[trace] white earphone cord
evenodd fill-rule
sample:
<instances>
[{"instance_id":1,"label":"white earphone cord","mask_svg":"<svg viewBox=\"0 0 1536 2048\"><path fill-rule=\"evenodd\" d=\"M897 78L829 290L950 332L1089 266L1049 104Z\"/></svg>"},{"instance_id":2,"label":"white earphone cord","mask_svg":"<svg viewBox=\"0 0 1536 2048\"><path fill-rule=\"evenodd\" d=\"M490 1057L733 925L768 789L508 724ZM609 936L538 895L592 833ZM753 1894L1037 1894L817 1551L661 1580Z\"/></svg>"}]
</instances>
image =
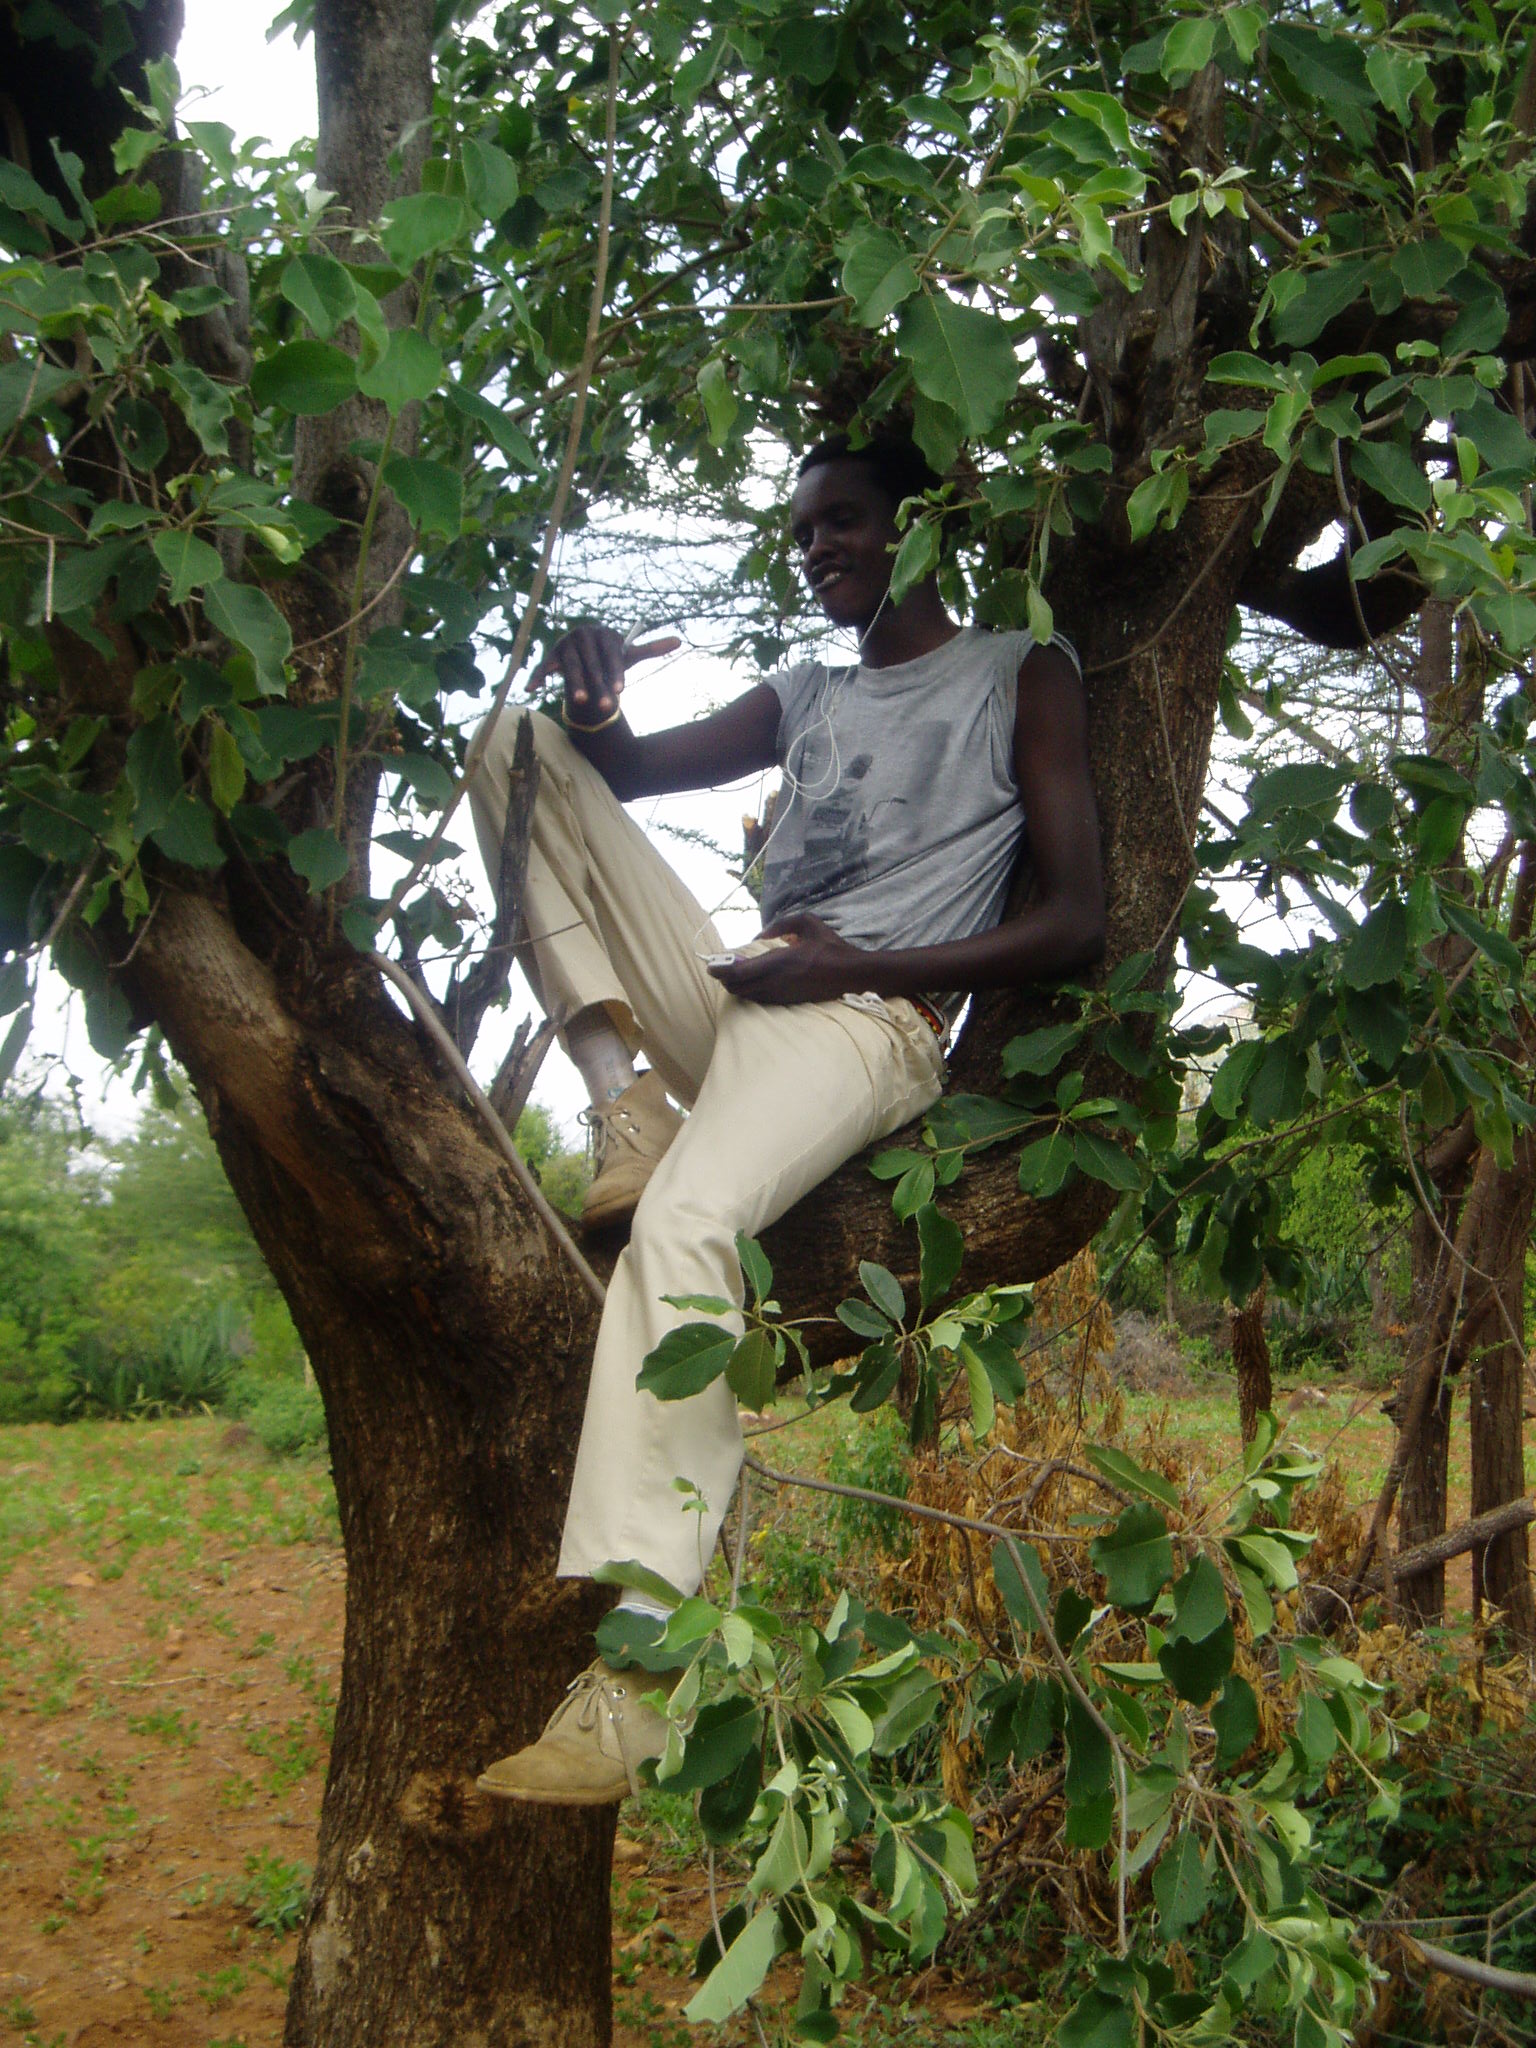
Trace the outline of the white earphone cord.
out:
<instances>
[{"instance_id":1,"label":"white earphone cord","mask_svg":"<svg viewBox=\"0 0 1536 2048\"><path fill-rule=\"evenodd\" d=\"M819 693L821 704L819 716L794 737L786 751L777 814L764 843L748 866L760 865L790 814L795 796L815 800L832 795L840 785L842 770L834 717L841 695L856 676L860 664L856 662L841 668L834 688L832 669L823 662L823 678ZM801 766L819 728L825 726L830 752L827 771L814 786L801 782L791 759L797 750ZM696 958L708 965L723 964L735 956L700 950L700 936L745 884L738 878L695 930L692 943ZM857 638L860 651L890 599L889 584L873 617ZM783 801L783 790L787 784L790 800Z\"/></svg>"}]
</instances>

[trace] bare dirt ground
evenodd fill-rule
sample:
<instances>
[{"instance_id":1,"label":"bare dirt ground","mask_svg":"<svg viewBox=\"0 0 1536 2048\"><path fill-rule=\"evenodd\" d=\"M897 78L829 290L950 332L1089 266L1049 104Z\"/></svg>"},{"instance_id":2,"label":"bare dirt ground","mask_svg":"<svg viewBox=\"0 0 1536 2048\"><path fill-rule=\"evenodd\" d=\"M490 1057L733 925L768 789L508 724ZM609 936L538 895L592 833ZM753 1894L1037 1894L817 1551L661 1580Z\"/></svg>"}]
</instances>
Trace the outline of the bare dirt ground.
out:
<instances>
[{"instance_id":1,"label":"bare dirt ground","mask_svg":"<svg viewBox=\"0 0 1536 2048\"><path fill-rule=\"evenodd\" d=\"M0 2043L6 2048L262 2048L278 2042L323 1788L341 1647L344 1567L322 1466L277 1466L218 1421L0 1431L0 1545L3 1691L0 1695ZM615 1873L615 1957L618 2048L665 2048L688 2036L676 2017L691 1988L684 1968L708 1912L693 1870L669 1870L665 1847L621 1837Z\"/></svg>"},{"instance_id":2,"label":"bare dirt ground","mask_svg":"<svg viewBox=\"0 0 1536 2048\"><path fill-rule=\"evenodd\" d=\"M340 1661L345 1567L324 1463L274 1463L242 1430L211 1420L0 1429L0 2048L263 2048L278 2042L317 1825ZM687 1970L709 1912L698 1865L663 1794L624 1809L614 1875L616 2048L679 2048L697 2038L678 2016L692 1989ZM1351 1505L1371 1499L1391 1443L1377 1397L1342 1386L1307 1401L1306 1440L1345 1463ZM1237 1448L1229 1391L1132 1398L1147 1424L1183 1442L1194 1465L1225 1466ZM975 2005L938 1986L922 2017L899 2018L888 2039L960 2041ZM1451 1473L1451 1520L1466 1513L1465 1454L1459 1445ZM1451 1604L1467 1603L1465 1559L1451 1573Z\"/></svg>"}]
</instances>

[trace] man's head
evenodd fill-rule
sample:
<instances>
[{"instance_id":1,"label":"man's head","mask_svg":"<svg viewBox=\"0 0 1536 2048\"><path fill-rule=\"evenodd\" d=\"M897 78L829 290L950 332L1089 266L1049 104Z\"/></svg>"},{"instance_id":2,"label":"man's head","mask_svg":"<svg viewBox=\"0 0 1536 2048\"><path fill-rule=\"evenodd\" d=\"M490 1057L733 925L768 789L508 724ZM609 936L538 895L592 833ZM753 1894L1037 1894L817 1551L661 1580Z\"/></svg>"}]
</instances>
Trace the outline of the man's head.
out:
<instances>
[{"instance_id":1,"label":"man's head","mask_svg":"<svg viewBox=\"0 0 1536 2048\"><path fill-rule=\"evenodd\" d=\"M792 536L809 586L833 624L867 630L884 602L889 587L891 552L900 539L895 518L901 502L939 487L940 480L910 439L879 435L856 449L843 434L818 443L802 460L790 508Z\"/></svg>"}]
</instances>

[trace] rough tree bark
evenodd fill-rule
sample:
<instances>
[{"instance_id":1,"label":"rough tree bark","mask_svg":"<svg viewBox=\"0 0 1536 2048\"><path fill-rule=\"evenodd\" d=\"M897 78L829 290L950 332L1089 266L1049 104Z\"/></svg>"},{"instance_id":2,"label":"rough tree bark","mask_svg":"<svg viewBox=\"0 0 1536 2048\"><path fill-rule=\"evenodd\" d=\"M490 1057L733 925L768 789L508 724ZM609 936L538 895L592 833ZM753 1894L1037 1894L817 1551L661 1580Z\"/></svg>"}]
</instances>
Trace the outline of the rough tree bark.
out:
<instances>
[{"instance_id":1,"label":"rough tree bark","mask_svg":"<svg viewBox=\"0 0 1536 2048\"><path fill-rule=\"evenodd\" d=\"M1261 1284L1241 1310L1232 1311L1230 1318L1232 1356L1238 1384L1240 1435L1244 1444L1252 1442L1257 1434L1259 1414L1272 1409L1273 1399L1270 1353L1264 1326L1265 1288Z\"/></svg>"}]
</instances>

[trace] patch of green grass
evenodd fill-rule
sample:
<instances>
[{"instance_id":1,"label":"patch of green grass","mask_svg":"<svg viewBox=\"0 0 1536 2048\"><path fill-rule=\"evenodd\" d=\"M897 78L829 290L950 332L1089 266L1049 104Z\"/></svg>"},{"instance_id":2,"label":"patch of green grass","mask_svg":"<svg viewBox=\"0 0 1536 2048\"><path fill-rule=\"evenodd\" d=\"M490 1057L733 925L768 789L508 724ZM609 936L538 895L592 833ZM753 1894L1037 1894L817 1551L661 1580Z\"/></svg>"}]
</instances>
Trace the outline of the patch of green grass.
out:
<instances>
[{"instance_id":1,"label":"patch of green grass","mask_svg":"<svg viewBox=\"0 0 1536 2048\"><path fill-rule=\"evenodd\" d=\"M196 1746L198 1724L195 1720L188 1722L181 1708L159 1707L140 1715L128 1715L127 1725L131 1733L142 1735L149 1735L167 1744L189 1749Z\"/></svg>"},{"instance_id":2,"label":"patch of green grass","mask_svg":"<svg viewBox=\"0 0 1536 2048\"><path fill-rule=\"evenodd\" d=\"M235 1902L247 1908L253 1926L275 1933L288 1933L300 1926L306 1910L312 1874L305 1866L289 1862L264 1851L248 1855L245 1860L245 1878L234 1894Z\"/></svg>"},{"instance_id":3,"label":"patch of green grass","mask_svg":"<svg viewBox=\"0 0 1536 2048\"><path fill-rule=\"evenodd\" d=\"M198 1973L198 1995L206 2005L210 2013L217 2012L230 2003L246 1989L248 1982L247 1970L240 1963L232 1963L217 1971Z\"/></svg>"},{"instance_id":4,"label":"patch of green grass","mask_svg":"<svg viewBox=\"0 0 1536 2048\"><path fill-rule=\"evenodd\" d=\"M264 1762L263 1783L268 1791L279 1796L304 1780L321 1762L321 1750L312 1742L308 1725L304 1720L290 1719L280 1734L263 1727L249 1727L245 1735L245 1749Z\"/></svg>"},{"instance_id":5,"label":"patch of green grass","mask_svg":"<svg viewBox=\"0 0 1536 2048\"><path fill-rule=\"evenodd\" d=\"M165 1985L148 1985L144 1987L144 1993L152 2014L158 2020L168 2019L179 2000L179 1987L174 1981Z\"/></svg>"}]
</instances>

